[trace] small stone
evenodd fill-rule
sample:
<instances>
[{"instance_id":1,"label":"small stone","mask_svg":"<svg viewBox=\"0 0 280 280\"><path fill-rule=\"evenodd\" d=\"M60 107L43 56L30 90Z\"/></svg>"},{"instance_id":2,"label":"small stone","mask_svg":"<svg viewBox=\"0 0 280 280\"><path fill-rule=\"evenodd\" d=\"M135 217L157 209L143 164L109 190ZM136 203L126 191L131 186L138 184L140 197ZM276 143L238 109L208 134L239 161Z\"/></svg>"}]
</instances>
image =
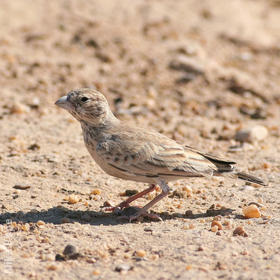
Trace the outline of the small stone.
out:
<instances>
[{"instance_id":1,"label":"small stone","mask_svg":"<svg viewBox=\"0 0 280 280\"><path fill-rule=\"evenodd\" d=\"M190 82L195 79L197 75L192 73L185 73L185 74L180 77L181 78L176 79L175 83L180 85L181 84L186 84Z\"/></svg>"},{"instance_id":2,"label":"small stone","mask_svg":"<svg viewBox=\"0 0 280 280\"><path fill-rule=\"evenodd\" d=\"M125 196L132 196L138 193L138 190L126 190L125 192Z\"/></svg>"},{"instance_id":3,"label":"small stone","mask_svg":"<svg viewBox=\"0 0 280 280\"><path fill-rule=\"evenodd\" d=\"M143 250L137 250L139 251L135 251L135 256L140 257L142 258L146 256L146 252Z\"/></svg>"},{"instance_id":4,"label":"small stone","mask_svg":"<svg viewBox=\"0 0 280 280\"><path fill-rule=\"evenodd\" d=\"M264 140L268 135L268 131L266 127L259 125L246 129L238 130L235 136L235 139L240 142L254 142Z\"/></svg>"},{"instance_id":5,"label":"small stone","mask_svg":"<svg viewBox=\"0 0 280 280\"><path fill-rule=\"evenodd\" d=\"M156 261L159 259L159 256L156 254L151 256L151 260Z\"/></svg>"},{"instance_id":6,"label":"small stone","mask_svg":"<svg viewBox=\"0 0 280 280\"><path fill-rule=\"evenodd\" d=\"M15 189L22 190L26 190L32 187L29 185L20 185L18 184L12 187Z\"/></svg>"},{"instance_id":7,"label":"small stone","mask_svg":"<svg viewBox=\"0 0 280 280\"><path fill-rule=\"evenodd\" d=\"M100 49L98 52L97 50L95 54L96 58L97 58L102 62L106 63L110 63L114 60L111 59L113 58L109 56L110 55L103 53L105 52L101 52Z\"/></svg>"},{"instance_id":8,"label":"small stone","mask_svg":"<svg viewBox=\"0 0 280 280\"><path fill-rule=\"evenodd\" d=\"M70 223L71 221L69 218L65 217L61 219L61 223Z\"/></svg>"},{"instance_id":9,"label":"small stone","mask_svg":"<svg viewBox=\"0 0 280 280\"><path fill-rule=\"evenodd\" d=\"M104 202L102 207L112 207L113 205L110 201L106 201Z\"/></svg>"},{"instance_id":10,"label":"small stone","mask_svg":"<svg viewBox=\"0 0 280 280\"><path fill-rule=\"evenodd\" d=\"M8 250L6 246L0 244L0 252L7 252Z\"/></svg>"},{"instance_id":11,"label":"small stone","mask_svg":"<svg viewBox=\"0 0 280 280\"><path fill-rule=\"evenodd\" d=\"M96 259L91 257L87 257L86 260L86 262L91 264L96 263L97 260Z\"/></svg>"},{"instance_id":12,"label":"small stone","mask_svg":"<svg viewBox=\"0 0 280 280\"><path fill-rule=\"evenodd\" d=\"M38 97L34 97L31 101L30 104L28 104L31 109L38 109L40 104L40 99Z\"/></svg>"},{"instance_id":13,"label":"small stone","mask_svg":"<svg viewBox=\"0 0 280 280\"><path fill-rule=\"evenodd\" d=\"M120 272L125 272L129 271L133 269L133 268L134 267L129 264L120 264L116 266L115 271Z\"/></svg>"},{"instance_id":14,"label":"small stone","mask_svg":"<svg viewBox=\"0 0 280 280\"><path fill-rule=\"evenodd\" d=\"M69 204L75 204L80 201L79 200L79 199L77 195L72 195L68 196L65 200L67 200Z\"/></svg>"},{"instance_id":15,"label":"small stone","mask_svg":"<svg viewBox=\"0 0 280 280\"><path fill-rule=\"evenodd\" d=\"M93 270L92 273L92 274L96 276L100 275L100 270L96 269L97 270Z\"/></svg>"},{"instance_id":16,"label":"small stone","mask_svg":"<svg viewBox=\"0 0 280 280\"><path fill-rule=\"evenodd\" d=\"M45 225L45 222L41 220L39 220L38 222L37 220L37 225L40 226Z\"/></svg>"},{"instance_id":17,"label":"small stone","mask_svg":"<svg viewBox=\"0 0 280 280\"><path fill-rule=\"evenodd\" d=\"M214 225L216 226L212 226L211 229L212 232L217 232L218 230L218 226Z\"/></svg>"},{"instance_id":18,"label":"small stone","mask_svg":"<svg viewBox=\"0 0 280 280\"><path fill-rule=\"evenodd\" d=\"M189 186L185 186L181 189L186 192L187 192L188 195L192 193L192 188Z\"/></svg>"},{"instance_id":19,"label":"small stone","mask_svg":"<svg viewBox=\"0 0 280 280\"><path fill-rule=\"evenodd\" d=\"M35 143L33 144L28 147L28 151L29 150L35 151L33 150L39 150L40 148L41 147L37 144Z\"/></svg>"},{"instance_id":20,"label":"small stone","mask_svg":"<svg viewBox=\"0 0 280 280\"><path fill-rule=\"evenodd\" d=\"M48 270L55 271L57 268L57 266L53 264L51 266L50 264L47 268Z\"/></svg>"},{"instance_id":21,"label":"small stone","mask_svg":"<svg viewBox=\"0 0 280 280\"><path fill-rule=\"evenodd\" d=\"M216 266L215 266L214 270L225 270L226 268L227 267L220 262L217 262Z\"/></svg>"},{"instance_id":22,"label":"small stone","mask_svg":"<svg viewBox=\"0 0 280 280\"><path fill-rule=\"evenodd\" d=\"M68 244L64 249L63 254L66 256L71 256L77 253L77 251L76 247L70 244Z\"/></svg>"},{"instance_id":23,"label":"small stone","mask_svg":"<svg viewBox=\"0 0 280 280\"><path fill-rule=\"evenodd\" d=\"M242 226L240 226L236 228L235 229L233 232L233 236L235 236L239 235L244 237L248 237L248 234L247 234Z\"/></svg>"},{"instance_id":24,"label":"small stone","mask_svg":"<svg viewBox=\"0 0 280 280\"><path fill-rule=\"evenodd\" d=\"M30 225L27 223L23 224L21 227L22 231L28 232L30 229Z\"/></svg>"},{"instance_id":25,"label":"small stone","mask_svg":"<svg viewBox=\"0 0 280 280\"><path fill-rule=\"evenodd\" d=\"M193 224L189 224L189 229L194 229L195 227L195 225Z\"/></svg>"},{"instance_id":26,"label":"small stone","mask_svg":"<svg viewBox=\"0 0 280 280\"><path fill-rule=\"evenodd\" d=\"M243 208L242 211L246 219L247 218L257 218L261 217L261 215L260 211L256 205L250 205L248 206Z\"/></svg>"},{"instance_id":27,"label":"small stone","mask_svg":"<svg viewBox=\"0 0 280 280\"><path fill-rule=\"evenodd\" d=\"M102 192L98 189L93 189L95 190L92 190L90 194L96 195L100 195L101 193Z\"/></svg>"},{"instance_id":28,"label":"small stone","mask_svg":"<svg viewBox=\"0 0 280 280\"><path fill-rule=\"evenodd\" d=\"M14 136L10 136L9 139L8 137L9 141L13 141L17 139L17 137L13 135Z\"/></svg>"},{"instance_id":29,"label":"small stone","mask_svg":"<svg viewBox=\"0 0 280 280\"><path fill-rule=\"evenodd\" d=\"M56 254L55 259L57 261L64 261L67 259L62 255L60 254Z\"/></svg>"},{"instance_id":30,"label":"small stone","mask_svg":"<svg viewBox=\"0 0 280 280\"><path fill-rule=\"evenodd\" d=\"M188 57L184 55L180 55L175 58L169 63L169 68L173 70L180 71L193 74L194 75L203 75L204 73L204 67L198 63L195 59Z\"/></svg>"},{"instance_id":31,"label":"small stone","mask_svg":"<svg viewBox=\"0 0 280 280\"><path fill-rule=\"evenodd\" d=\"M217 226L218 230L222 230L223 229L222 225L219 221L215 220L213 220L211 224L211 228L215 226Z\"/></svg>"},{"instance_id":32,"label":"small stone","mask_svg":"<svg viewBox=\"0 0 280 280\"><path fill-rule=\"evenodd\" d=\"M243 185L245 186L241 186L240 189L240 190L245 191L250 191L255 190L255 187L254 187L250 185Z\"/></svg>"},{"instance_id":33,"label":"small stone","mask_svg":"<svg viewBox=\"0 0 280 280\"><path fill-rule=\"evenodd\" d=\"M188 217L193 217L194 214L193 214L192 210L186 210L185 212L185 216Z\"/></svg>"},{"instance_id":34,"label":"small stone","mask_svg":"<svg viewBox=\"0 0 280 280\"><path fill-rule=\"evenodd\" d=\"M190 265L186 265L185 269L188 271L192 269L192 266Z\"/></svg>"},{"instance_id":35,"label":"small stone","mask_svg":"<svg viewBox=\"0 0 280 280\"><path fill-rule=\"evenodd\" d=\"M17 103L13 105L10 110L11 114L23 114L28 113L30 112L30 108L23 104Z\"/></svg>"},{"instance_id":36,"label":"small stone","mask_svg":"<svg viewBox=\"0 0 280 280\"><path fill-rule=\"evenodd\" d=\"M187 194L185 191L176 190L172 192L169 196L171 198L175 198L173 197L180 198L186 198Z\"/></svg>"},{"instance_id":37,"label":"small stone","mask_svg":"<svg viewBox=\"0 0 280 280\"><path fill-rule=\"evenodd\" d=\"M230 221L226 220L225 220L223 224L224 225L226 229L231 229L231 225Z\"/></svg>"}]
</instances>

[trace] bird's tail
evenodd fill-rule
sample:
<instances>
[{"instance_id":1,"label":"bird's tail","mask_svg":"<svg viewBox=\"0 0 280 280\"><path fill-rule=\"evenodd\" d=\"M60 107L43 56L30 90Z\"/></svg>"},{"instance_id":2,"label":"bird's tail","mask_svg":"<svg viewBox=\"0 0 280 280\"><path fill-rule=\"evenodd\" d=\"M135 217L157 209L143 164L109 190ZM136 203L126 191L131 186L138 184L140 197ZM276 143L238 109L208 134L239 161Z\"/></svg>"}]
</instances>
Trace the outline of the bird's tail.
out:
<instances>
[{"instance_id":1,"label":"bird's tail","mask_svg":"<svg viewBox=\"0 0 280 280\"><path fill-rule=\"evenodd\" d=\"M268 184L266 183L262 180L254 176L247 174L243 172L235 172L234 174L240 179L244 180L248 182L254 183L265 186Z\"/></svg>"},{"instance_id":2,"label":"bird's tail","mask_svg":"<svg viewBox=\"0 0 280 280\"><path fill-rule=\"evenodd\" d=\"M203 156L217 167L216 173L215 171L213 175L219 176L221 175L226 176L230 178L235 178L237 177L248 182L254 183L265 186L268 184L264 182L264 181L254 176L247 174L246 173L237 171L234 166L235 162L231 161L224 160L212 155L208 154L201 153L201 152L188 146L184 147L189 150L197 153ZM205 173L203 173L203 176L205 176Z\"/></svg>"}]
</instances>

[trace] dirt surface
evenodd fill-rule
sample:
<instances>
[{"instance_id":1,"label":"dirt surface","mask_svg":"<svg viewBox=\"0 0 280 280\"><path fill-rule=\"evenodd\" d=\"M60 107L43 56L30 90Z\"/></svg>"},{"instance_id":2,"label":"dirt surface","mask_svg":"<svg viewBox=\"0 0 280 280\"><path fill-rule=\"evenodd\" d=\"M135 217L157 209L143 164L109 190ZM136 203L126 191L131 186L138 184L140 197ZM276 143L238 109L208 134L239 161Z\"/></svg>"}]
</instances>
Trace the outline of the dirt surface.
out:
<instances>
[{"instance_id":1,"label":"dirt surface","mask_svg":"<svg viewBox=\"0 0 280 280\"><path fill-rule=\"evenodd\" d=\"M275 0L195 1L139 1L104 1L68 0L62 1L0 0L0 9L0 202L0 279L248 279L280 279L280 128L280 2ZM159 131L180 142L238 162L240 168L269 182L268 186L249 185L241 181L223 178L181 180L170 185L174 192L152 209L162 217L162 222L144 220L138 223L127 223L100 208L106 201L114 205L127 198L123 193L127 190L143 190L147 185L113 178L105 174L90 157L84 146L79 125L68 113L54 106L55 100L72 89L81 87L95 87L106 95L114 112L120 119ZM236 131L257 126L265 127L268 133L241 145L235 138ZM242 208L254 202L262 215L258 218L244 219ZM77 252L62 254L67 244L75 246ZM154 194L138 200L136 205L143 205L153 198ZM236 236L232 233L238 226L242 228Z\"/></svg>"}]
</instances>

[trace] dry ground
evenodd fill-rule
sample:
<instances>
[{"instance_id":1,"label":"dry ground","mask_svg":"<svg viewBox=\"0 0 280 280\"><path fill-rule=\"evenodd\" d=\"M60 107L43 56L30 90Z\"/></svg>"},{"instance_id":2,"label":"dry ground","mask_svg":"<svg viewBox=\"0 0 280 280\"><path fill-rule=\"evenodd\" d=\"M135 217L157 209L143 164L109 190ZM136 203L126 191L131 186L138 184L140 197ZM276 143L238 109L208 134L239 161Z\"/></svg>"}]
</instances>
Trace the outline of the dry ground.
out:
<instances>
[{"instance_id":1,"label":"dry ground","mask_svg":"<svg viewBox=\"0 0 280 280\"><path fill-rule=\"evenodd\" d=\"M58 1L0 0L0 7L0 194L0 279L272 279L280 279L280 169L279 110L280 102L280 2L269 0L156 1L124 0L116 1L62 0ZM144 189L145 185L121 180L107 176L92 160L84 147L79 125L70 115L54 106L55 99L72 89L92 85L106 94L116 116L134 124L153 128L181 142L236 161L242 169L269 181L269 185L264 187L246 185L242 182L219 178L211 180L201 179L184 180L171 185L176 192L152 209L163 218L163 222L144 221L130 224L118 221L117 217L99 208L107 201L115 204L126 198L119 195L128 189ZM233 139L237 130L262 124L269 130L265 140L247 144L233 152L229 152L231 146L239 144ZM262 217L256 219L243 219L242 208L251 202L260 203ZM67 244L73 244L81 256L74 260L56 261L54 256L61 254ZM218 232L210 231L213 218L219 219L224 228ZM239 226L243 227L249 237L233 236L233 230ZM152 195L139 200L139 204L147 203ZM14 189L15 185L26 186L25 190ZM69 196L79 201L69 205Z\"/></svg>"}]
</instances>

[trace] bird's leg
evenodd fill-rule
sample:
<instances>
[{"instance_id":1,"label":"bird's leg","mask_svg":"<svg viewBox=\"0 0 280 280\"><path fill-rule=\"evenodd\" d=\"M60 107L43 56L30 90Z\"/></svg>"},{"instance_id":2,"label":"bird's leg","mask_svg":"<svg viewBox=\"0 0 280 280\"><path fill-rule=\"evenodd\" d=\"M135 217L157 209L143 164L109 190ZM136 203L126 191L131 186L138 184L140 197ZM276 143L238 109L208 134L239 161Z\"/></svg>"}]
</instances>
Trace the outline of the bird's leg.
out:
<instances>
[{"instance_id":1,"label":"bird's leg","mask_svg":"<svg viewBox=\"0 0 280 280\"><path fill-rule=\"evenodd\" d=\"M126 208L130 206L129 204L133 201L155 190L156 186L157 185L153 184L148 188L146 189L141 192L134 195L130 197L126 200L122 202L118 205L114 207L106 208L105 211L112 211L116 214L120 213L120 211L124 208Z\"/></svg>"},{"instance_id":2,"label":"bird's leg","mask_svg":"<svg viewBox=\"0 0 280 280\"><path fill-rule=\"evenodd\" d=\"M162 190L162 192L151 201L148 203L142 208L137 209L137 213L130 216L122 216L118 218L121 219L128 219L129 221L130 222L134 220L136 220L142 216L151 218L152 219L162 220L159 216L155 214L151 214L147 212L151 207L152 207L159 201L169 194L170 190L169 186L162 180L159 180L158 182Z\"/></svg>"}]
</instances>

